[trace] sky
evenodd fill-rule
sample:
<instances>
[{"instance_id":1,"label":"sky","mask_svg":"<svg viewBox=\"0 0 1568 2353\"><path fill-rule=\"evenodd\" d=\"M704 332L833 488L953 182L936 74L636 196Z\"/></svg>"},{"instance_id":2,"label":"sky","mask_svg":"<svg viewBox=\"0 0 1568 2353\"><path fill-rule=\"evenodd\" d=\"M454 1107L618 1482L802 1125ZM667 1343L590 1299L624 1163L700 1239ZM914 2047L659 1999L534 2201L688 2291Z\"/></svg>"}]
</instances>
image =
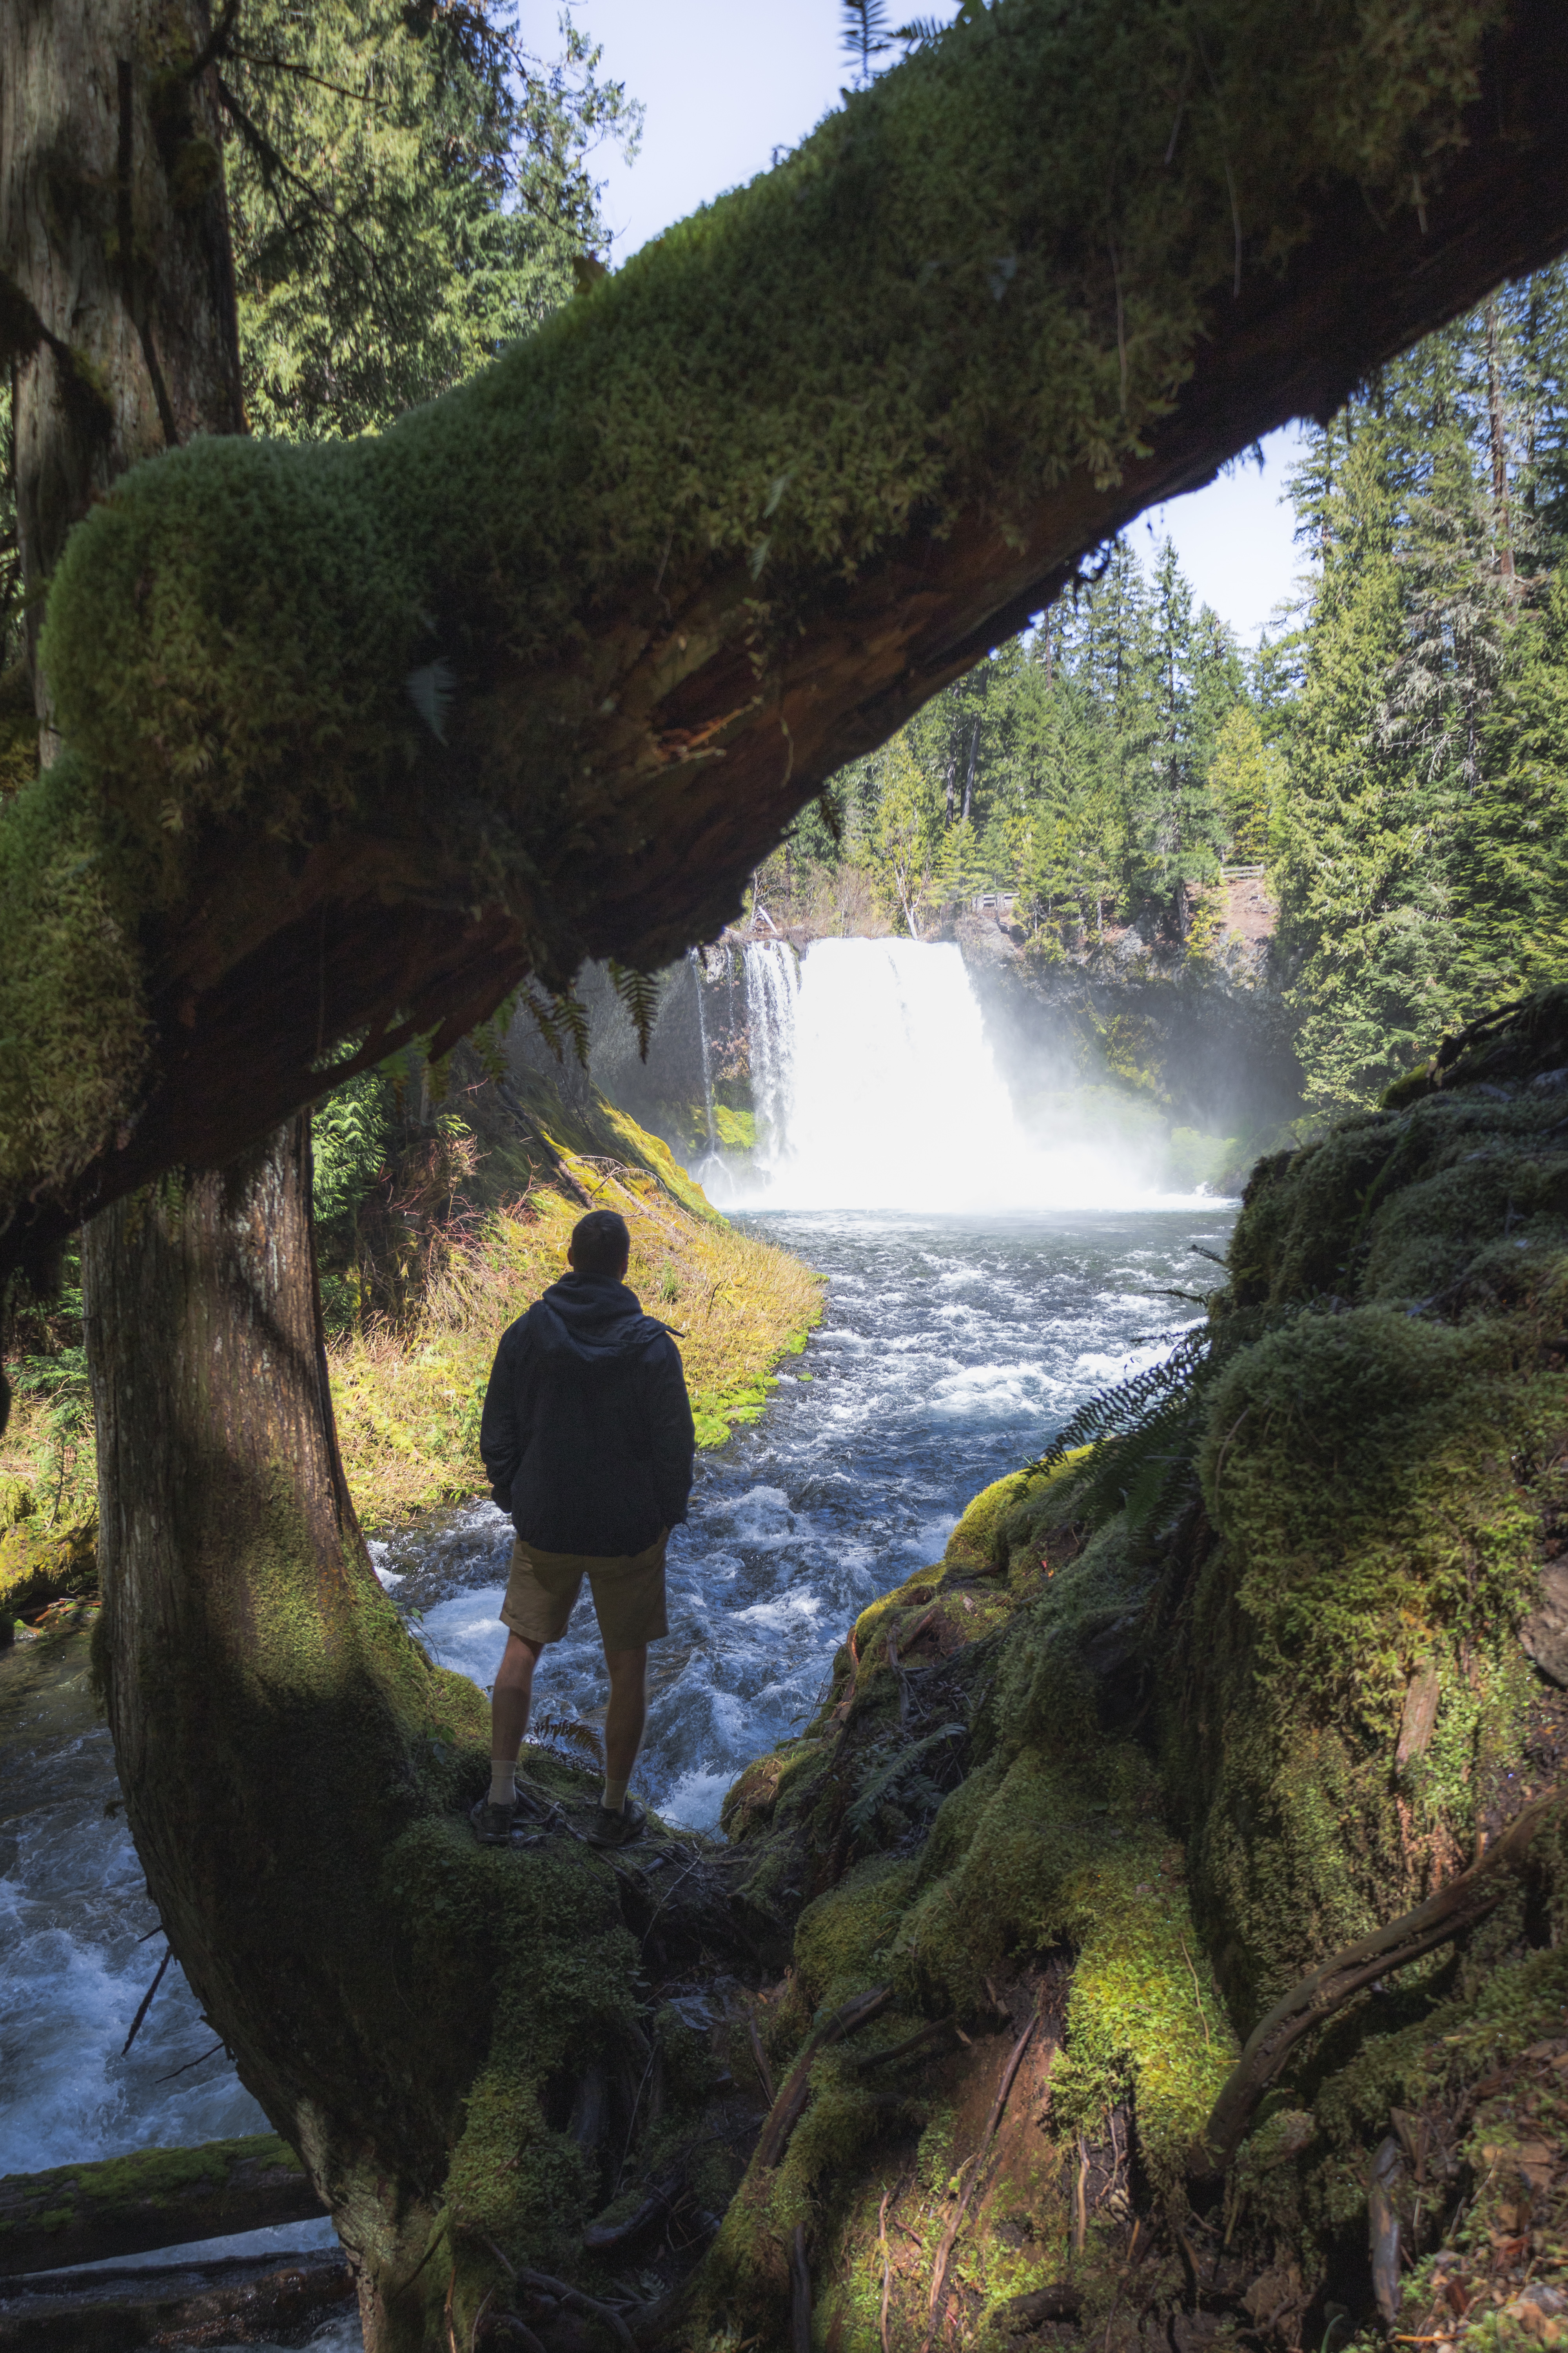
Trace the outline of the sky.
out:
<instances>
[{"instance_id":1,"label":"sky","mask_svg":"<svg viewBox=\"0 0 1568 2353\"><path fill-rule=\"evenodd\" d=\"M615 265L705 201L768 168L775 147L792 147L838 100L852 69L841 47L841 0L790 0L785 8L755 0L574 0L572 15L582 31L603 46L602 74L621 79L646 111L641 153L629 167L613 150L599 150L593 169L606 184L604 206ZM1290 427L1264 442L1264 470L1245 461L1213 484L1139 518L1129 535L1147 562L1168 533L1199 599L1212 605L1249 647L1294 591L1293 515L1284 498L1286 476L1298 436ZM533 46L542 52L550 47L546 10L537 1ZM925 11L950 18L958 0Z\"/></svg>"}]
</instances>

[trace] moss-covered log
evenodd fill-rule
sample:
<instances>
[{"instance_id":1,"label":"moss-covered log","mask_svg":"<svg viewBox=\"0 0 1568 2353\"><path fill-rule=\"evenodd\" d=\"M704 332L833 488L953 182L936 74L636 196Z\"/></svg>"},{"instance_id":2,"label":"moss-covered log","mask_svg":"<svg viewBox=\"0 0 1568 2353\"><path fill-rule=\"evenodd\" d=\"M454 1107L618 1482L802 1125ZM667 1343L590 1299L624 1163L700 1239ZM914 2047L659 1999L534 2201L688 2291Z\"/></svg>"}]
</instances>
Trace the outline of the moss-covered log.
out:
<instances>
[{"instance_id":1,"label":"moss-covered log","mask_svg":"<svg viewBox=\"0 0 1568 2353\"><path fill-rule=\"evenodd\" d=\"M1258 434L1299 412L1328 413L1371 365L1568 240L1568 26L1548 0L1336 0L1308 11L1231 0L1173 12L1159 0L1000 0L851 100L775 172L669 233L471 384L375 438L311 449L207 438L134 472L80 526L51 594L43 655L66 754L15 804L0 843L0 1167L10 1257L170 1163L217 1164L317 1091L338 1040L368 1056L417 1029L449 1044L530 971L564 983L588 952L654 965L730 912L754 860L826 778L1059 590L1083 555L1144 505L1199 483Z\"/></svg>"},{"instance_id":2,"label":"moss-covered log","mask_svg":"<svg viewBox=\"0 0 1568 2353\"><path fill-rule=\"evenodd\" d=\"M0 2178L0 2275L57 2269L320 2217L323 2206L292 2150L274 2135L221 2140L188 2148L151 2148L103 2161Z\"/></svg>"}]
</instances>

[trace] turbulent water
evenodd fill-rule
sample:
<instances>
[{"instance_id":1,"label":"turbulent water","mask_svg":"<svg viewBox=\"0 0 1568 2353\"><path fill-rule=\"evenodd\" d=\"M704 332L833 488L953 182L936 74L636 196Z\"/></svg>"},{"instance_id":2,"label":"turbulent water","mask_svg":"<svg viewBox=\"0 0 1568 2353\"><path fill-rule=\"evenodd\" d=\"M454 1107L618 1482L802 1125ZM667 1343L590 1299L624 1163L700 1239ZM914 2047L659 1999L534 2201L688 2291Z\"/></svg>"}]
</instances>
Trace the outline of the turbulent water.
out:
<instances>
[{"instance_id":1,"label":"turbulent water","mask_svg":"<svg viewBox=\"0 0 1568 2353\"><path fill-rule=\"evenodd\" d=\"M1192 1312L1161 1293L1202 1290L1229 1229L1228 1203L1143 1204L940 1214L892 1208L771 1207L748 1220L829 1276L823 1324L784 1372L763 1420L699 1462L690 1519L670 1546L671 1636L653 1651L650 1732L636 1786L682 1825L714 1827L724 1790L745 1762L798 1728L816 1702L846 1626L868 1599L938 1556L959 1511L977 1490L1032 1455L1090 1393L1163 1353L1159 1335ZM0 2172L265 2127L173 1967L128 2057L120 2050L162 1948L124 1828L107 1735L90 1712L80 1643L0 1653L0 1933L7 1960L0 1992ZM435 1655L489 1685L503 1645L497 1619L511 1530L489 1504L471 1504L376 1548L379 1571ZM537 1713L598 1721L608 1692L588 1598L564 1641L546 1653L537 1682ZM785 1158L801 1072L799 1036L784 1039L775 1066L779 1158ZM325 2223L271 2236L293 2247L328 2235ZM893 1138L902 1153L921 1151L920 1129L907 1125ZM910 1001L883 993L885 1031ZM953 1126L944 1105L939 1130L950 1155ZM355 2331L335 2324L331 2344L347 2347Z\"/></svg>"}]
</instances>

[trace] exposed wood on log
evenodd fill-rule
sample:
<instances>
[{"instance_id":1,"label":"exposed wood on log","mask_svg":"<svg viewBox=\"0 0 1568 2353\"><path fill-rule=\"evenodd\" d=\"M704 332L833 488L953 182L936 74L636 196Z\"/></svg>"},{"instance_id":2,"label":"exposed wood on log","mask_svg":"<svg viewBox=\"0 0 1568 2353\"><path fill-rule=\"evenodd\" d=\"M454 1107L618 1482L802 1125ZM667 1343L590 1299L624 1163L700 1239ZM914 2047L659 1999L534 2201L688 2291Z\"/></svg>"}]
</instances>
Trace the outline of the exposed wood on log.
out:
<instances>
[{"instance_id":1,"label":"exposed wood on log","mask_svg":"<svg viewBox=\"0 0 1568 2353\"><path fill-rule=\"evenodd\" d=\"M290 2148L273 2135L209 2143L188 2150L151 2149L132 2157L0 2178L0 2275L93 2263L246 2231L320 2218L323 2206Z\"/></svg>"},{"instance_id":2,"label":"exposed wood on log","mask_svg":"<svg viewBox=\"0 0 1568 2353\"><path fill-rule=\"evenodd\" d=\"M788 652L756 686L735 620L754 586L744 564L681 588L681 661L666 660L635 620L646 585L603 593L581 617L580 679L620 696L626 752L619 773L595 741L601 790L637 840L623 855L566 848L526 911L475 903L471 863L439 835L433 813L462 786L461 748L431 766L376 835L345 833L301 853L247 835L211 835L186 897L155 947L154 1080L137 1117L71 1178L16 1206L0 1243L0 1261L11 1265L167 1166L219 1166L322 1090L323 1045L362 1037L366 1060L429 1030L438 1053L496 1007L541 956L559 974L587 953L653 966L730 914L757 860L844 760L871 747L1062 590L1082 557L1146 507L1201 485L1227 459L1292 417L1330 415L1369 370L1487 294L1500 279L1545 263L1568 245L1568 174L1560 125L1568 112L1568 17L1549 0L1521 0L1489 44L1465 146L1421 206L1377 219L1356 185L1326 186L1306 240L1280 268L1250 268L1235 298L1216 304L1187 379L1118 478L1097 483L1075 470L1044 495L1008 541L977 511L938 539L922 524L845 578L824 578ZM670 762L676 740L723 756Z\"/></svg>"},{"instance_id":3,"label":"exposed wood on log","mask_svg":"<svg viewBox=\"0 0 1568 2353\"><path fill-rule=\"evenodd\" d=\"M1241 2146L1260 2100L1296 2043L1372 1981L1412 1962L1460 1934L1495 1907L1504 1894L1500 1874L1521 1858L1537 1831L1568 1799L1568 1791L1559 1788L1527 1807L1475 1863L1414 1910L1330 1957L1296 1984L1255 2027L1216 2100L1205 2127L1189 2147L1188 2173L1194 2181L1213 2179L1226 2168Z\"/></svg>"}]
</instances>

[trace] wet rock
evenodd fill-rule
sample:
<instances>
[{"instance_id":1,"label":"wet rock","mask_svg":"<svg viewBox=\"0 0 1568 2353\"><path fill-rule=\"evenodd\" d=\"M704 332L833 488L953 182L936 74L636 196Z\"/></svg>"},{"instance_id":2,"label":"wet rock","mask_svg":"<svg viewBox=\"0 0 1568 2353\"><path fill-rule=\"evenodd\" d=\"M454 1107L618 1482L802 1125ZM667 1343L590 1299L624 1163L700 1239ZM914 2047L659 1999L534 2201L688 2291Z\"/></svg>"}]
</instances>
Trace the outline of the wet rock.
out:
<instances>
[{"instance_id":1,"label":"wet rock","mask_svg":"<svg viewBox=\"0 0 1568 2353\"><path fill-rule=\"evenodd\" d=\"M1519 1636L1525 1651L1541 1671L1558 1685L1568 1688L1568 1562L1553 1562L1543 1569L1541 1580L1541 1607L1521 1624Z\"/></svg>"}]
</instances>

